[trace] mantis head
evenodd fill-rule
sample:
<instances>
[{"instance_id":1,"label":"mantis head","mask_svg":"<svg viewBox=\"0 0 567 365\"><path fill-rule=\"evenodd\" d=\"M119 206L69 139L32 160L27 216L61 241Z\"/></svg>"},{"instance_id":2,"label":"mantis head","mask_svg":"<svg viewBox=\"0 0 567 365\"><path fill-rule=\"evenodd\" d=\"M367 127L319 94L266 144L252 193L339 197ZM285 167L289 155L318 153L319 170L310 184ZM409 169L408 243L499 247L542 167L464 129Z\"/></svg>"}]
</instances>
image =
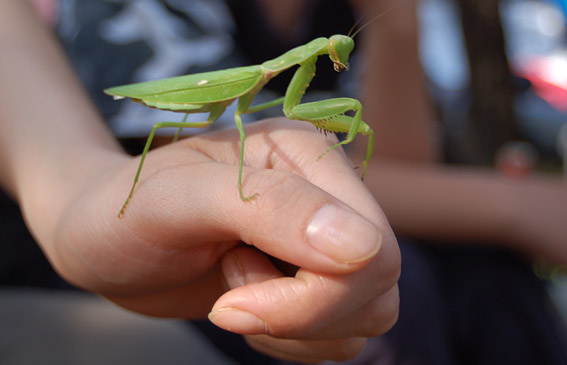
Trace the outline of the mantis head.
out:
<instances>
[{"instance_id":1,"label":"mantis head","mask_svg":"<svg viewBox=\"0 0 567 365\"><path fill-rule=\"evenodd\" d=\"M329 38L328 49L328 53L330 58L333 63L334 70L338 72L342 71L344 69L348 70L349 68L348 62L350 54L354 47L354 42L352 38L348 36L342 35L334 35Z\"/></svg>"},{"instance_id":2,"label":"mantis head","mask_svg":"<svg viewBox=\"0 0 567 365\"><path fill-rule=\"evenodd\" d=\"M354 47L354 37L361 31L369 25L388 13L395 7L392 5L387 9L379 14L354 31L359 24L360 20L355 23L349 32L347 36L338 34L330 37L328 45L328 54L334 65L334 70L338 72L342 71L344 69L349 70L348 59Z\"/></svg>"}]
</instances>

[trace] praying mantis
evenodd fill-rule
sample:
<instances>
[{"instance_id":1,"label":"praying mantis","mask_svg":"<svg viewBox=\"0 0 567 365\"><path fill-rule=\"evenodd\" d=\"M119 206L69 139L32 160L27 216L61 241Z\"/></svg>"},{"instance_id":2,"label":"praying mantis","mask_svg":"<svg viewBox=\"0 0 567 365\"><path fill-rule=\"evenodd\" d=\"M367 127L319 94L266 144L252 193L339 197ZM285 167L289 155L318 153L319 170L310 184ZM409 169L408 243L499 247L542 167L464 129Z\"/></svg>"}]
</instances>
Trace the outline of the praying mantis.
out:
<instances>
[{"instance_id":1,"label":"praying mantis","mask_svg":"<svg viewBox=\"0 0 567 365\"><path fill-rule=\"evenodd\" d=\"M374 143L374 132L362 119L362 105L358 100L344 97L305 103L301 103L302 98L315 74L317 58L327 54L333 63L334 70L338 72L349 69L349 57L354 47L354 37L339 34L326 38L317 38L301 46L292 49L276 58L257 65L187 75L108 88L103 91L117 100L127 98L153 108L186 113L182 122L159 122L154 125L148 137L130 192L117 217L122 217L128 204L132 198L148 151L157 130L163 128L178 128L174 141L178 138L180 131L184 128L204 128L215 122L228 106L238 99L234 120L240 136L240 153L238 179L238 191L243 202L254 199L259 193L245 196L242 190L242 174L244 157L245 135L241 116L283 104L283 113L288 119L306 121L323 131L347 133L346 138L323 152L317 159L318 160L337 147L350 143L359 134L368 136L366 155L362 165L362 179L364 179L367 167L372 155ZM284 96L268 102L251 106L256 95L270 80L282 72L298 65ZM209 113L207 120L202 122L185 122L189 113L204 113ZM354 117L345 114L348 112L354 113Z\"/></svg>"}]
</instances>

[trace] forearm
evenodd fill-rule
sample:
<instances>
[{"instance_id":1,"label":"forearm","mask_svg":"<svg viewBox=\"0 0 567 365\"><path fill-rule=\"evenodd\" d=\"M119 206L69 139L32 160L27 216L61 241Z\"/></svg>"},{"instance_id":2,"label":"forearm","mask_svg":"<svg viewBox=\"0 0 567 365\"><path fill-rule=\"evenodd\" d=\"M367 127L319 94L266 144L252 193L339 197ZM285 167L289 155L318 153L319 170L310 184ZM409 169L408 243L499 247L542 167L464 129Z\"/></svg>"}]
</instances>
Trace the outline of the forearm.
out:
<instances>
[{"instance_id":1,"label":"forearm","mask_svg":"<svg viewBox=\"0 0 567 365\"><path fill-rule=\"evenodd\" d=\"M67 270L67 276L77 276L78 270L68 270L69 263L79 262L68 249L62 250L60 231L71 210L70 206L86 195L87 188L102 178L106 178L111 165L126 158L114 138L106 128L73 73L49 30L43 27L26 1L16 0L0 1L0 185L17 200L30 230L43 250L58 270Z\"/></svg>"},{"instance_id":2,"label":"forearm","mask_svg":"<svg viewBox=\"0 0 567 365\"><path fill-rule=\"evenodd\" d=\"M447 241L498 241L499 232L509 227L508 200L509 192L500 181L490 174L441 167L428 167L406 166L399 164L380 163L373 165L368 174L367 183L382 207L395 230L402 235L425 239Z\"/></svg>"},{"instance_id":3,"label":"forearm","mask_svg":"<svg viewBox=\"0 0 567 365\"><path fill-rule=\"evenodd\" d=\"M103 162L100 152L105 151L115 153L120 150L114 139L101 122L100 118L88 99L51 34L35 17L34 12L25 1L8 0L0 2L0 88L0 184L22 204L38 199L29 195L54 194L64 196L70 193L67 186L53 186L65 181L71 183L77 179L84 179L89 170L95 172L97 163Z\"/></svg>"},{"instance_id":4,"label":"forearm","mask_svg":"<svg viewBox=\"0 0 567 365\"><path fill-rule=\"evenodd\" d=\"M403 236L454 244L482 244L499 245L536 256L543 256L550 260L563 261L567 259L566 223L567 211L567 189L560 179L541 176L535 176L522 180L511 180L487 170L451 167L419 167L400 164L377 163L368 169L367 184L385 212L395 231Z\"/></svg>"}]
</instances>

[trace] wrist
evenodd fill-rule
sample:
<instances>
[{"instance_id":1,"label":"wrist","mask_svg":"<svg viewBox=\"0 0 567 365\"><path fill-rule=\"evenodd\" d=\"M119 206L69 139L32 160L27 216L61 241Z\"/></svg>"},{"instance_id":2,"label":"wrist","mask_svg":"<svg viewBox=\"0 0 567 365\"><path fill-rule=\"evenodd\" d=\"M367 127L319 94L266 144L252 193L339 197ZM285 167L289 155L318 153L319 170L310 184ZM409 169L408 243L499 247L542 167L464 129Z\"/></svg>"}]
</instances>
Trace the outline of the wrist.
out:
<instances>
[{"instance_id":1,"label":"wrist","mask_svg":"<svg viewBox=\"0 0 567 365\"><path fill-rule=\"evenodd\" d=\"M18 174L16 189L16 197L27 225L38 243L49 257L53 254L60 228L74 205L78 204L83 197L91 193L99 187L104 180L108 180L117 166L128 157L120 152L106 149L95 149L91 151L75 151L71 150L63 157L48 159L43 159L35 166L30 166Z\"/></svg>"}]
</instances>

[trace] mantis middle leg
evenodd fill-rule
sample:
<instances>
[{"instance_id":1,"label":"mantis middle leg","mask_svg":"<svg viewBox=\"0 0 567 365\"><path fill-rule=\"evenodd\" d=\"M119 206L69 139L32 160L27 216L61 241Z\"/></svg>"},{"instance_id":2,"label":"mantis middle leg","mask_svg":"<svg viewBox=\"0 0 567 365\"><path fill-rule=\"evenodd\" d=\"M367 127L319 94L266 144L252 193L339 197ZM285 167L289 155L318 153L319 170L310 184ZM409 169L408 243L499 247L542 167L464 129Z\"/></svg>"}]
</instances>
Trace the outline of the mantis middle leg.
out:
<instances>
[{"instance_id":1,"label":"mantis middle leg","mask_svg":"<svg viewBox=\"0 0 567 365\"><path fill-rule=\"evenodd\" d=\"M244 149L246 137L243 126L241 115L249 112L249 108L253 100L257 93L251 93L241 96L238 101L237 108L234 117L236 126L239 133L240 139L240 153L239 162L238 185L239 194L242 201L248 201L254 199L259 193L254 193L248 197L244 196L242 189L242 174L244 159ZM278 99L273 102L267 103L267 108L282 102ZM254 111L261 110L256 107ZM260 108L261 108L265 105L263 104Z\"/></svg>"}]
</instances>

